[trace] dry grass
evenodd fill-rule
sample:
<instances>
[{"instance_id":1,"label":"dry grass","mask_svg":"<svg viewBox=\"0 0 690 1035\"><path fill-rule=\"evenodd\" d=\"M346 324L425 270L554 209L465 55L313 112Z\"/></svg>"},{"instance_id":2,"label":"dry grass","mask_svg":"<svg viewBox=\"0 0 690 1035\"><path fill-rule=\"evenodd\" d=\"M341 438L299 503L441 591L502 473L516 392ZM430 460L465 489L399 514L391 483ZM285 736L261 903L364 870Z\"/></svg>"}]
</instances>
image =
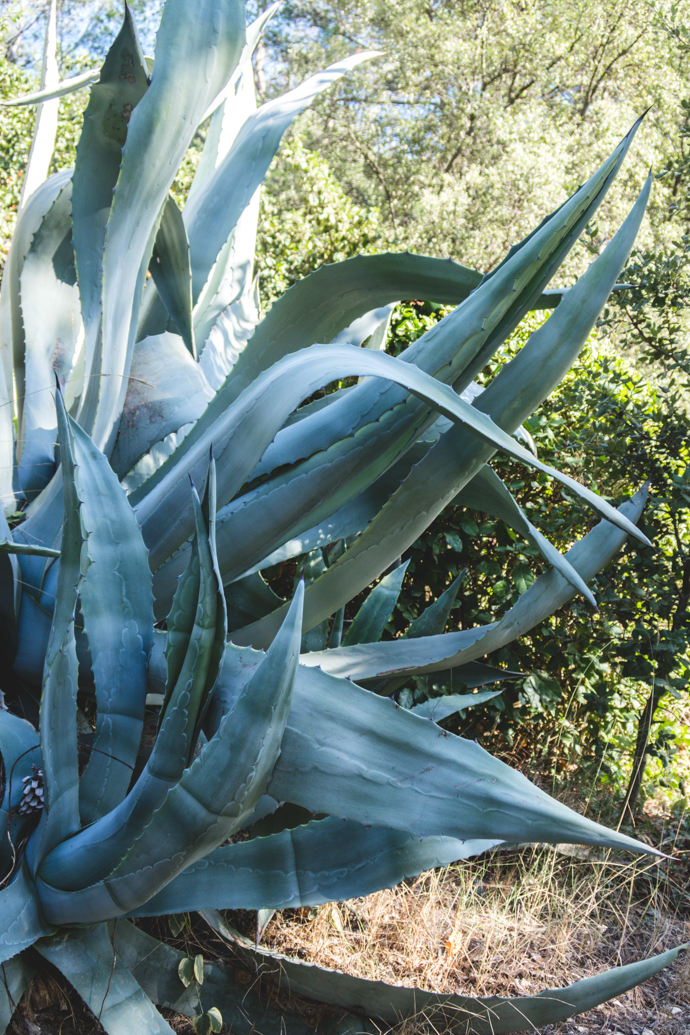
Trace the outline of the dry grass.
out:
<instances>
[{"instance_id":1,"label":"dry grass","mask_svg":"<svg viewBox=\"0 0 690 1035\"><path fill-rule=\"evenodd\" d=\"M644 860L626 864L600 859L582 860L550 850L530 849L519 852L495 852L491 857L423 875L418 879L360 900L275 914L263 942L276 951L356 975L435 991L475 996L517 996L562 986L610 966L628 962L690 940L690 923L670 914L656 864ZM563 1032L618 1032L642 1035L645 1028L657 1035L686 1035L690 1030L690 962L683 962L642 989L635 990L611 1005L554 1029Z\"/></svg>"}]
</instances>

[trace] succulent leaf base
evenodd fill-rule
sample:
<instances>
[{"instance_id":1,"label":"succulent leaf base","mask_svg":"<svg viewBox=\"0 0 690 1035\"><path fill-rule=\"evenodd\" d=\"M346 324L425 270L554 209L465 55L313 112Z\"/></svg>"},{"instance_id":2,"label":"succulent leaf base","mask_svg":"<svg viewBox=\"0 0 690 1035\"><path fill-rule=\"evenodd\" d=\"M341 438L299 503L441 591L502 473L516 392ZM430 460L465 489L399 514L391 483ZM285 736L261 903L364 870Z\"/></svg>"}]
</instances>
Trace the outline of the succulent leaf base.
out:
<instances>
[{"instance_id":1,"label":"succulent leaf base","mask_svg":"<svg viewBox=\"0 0 690 1035\"><path fill-rule=\"evenodd\" d=\"M575 285L562 293L547 285L600 203L624 159L636 126L585 184L485 277L454 262L407 254L367 256L324 267L294 286L261 317L252 273L260 185L288 125L319 92L375 54L356 54L257 109L250 58L274 6L246 29L240 0L194 0L167 0L150 73L129 10L101 69L19 101L51 103L70 90L91 87L74 167L47 178L27 198L18 218L0 294L0 475L7 514L23 511L14 529L0 516L6 707L0 714L3 809L0 1028L3 1032L24 989L45 959L62 971L110 1034L172 1031L155 1004L193 1016L198 1032L219 1030L222 1018L233 1032L373 1031L411 1016L455 1032L509 1032L562 1020L621 993L668 964L678 950L523 999L475 999L383 985L274 955L230 931L220 910L304 907L367 894L413 875L506 844L571 842L644 853L654 849L575 814L473 743L440 731L437 722L500 691L452 695L405 709L396 696L410 675L449 670L474 689L512 676L479 660L537 624L578 592L594 601L586 584L636 530L645 492L615 509L572 478L543 464L515 433L573 364L625 262L646 207L649 180L616 236ZM459 579L395 641L380 640L406 572L398 559L450 500L497 515L540 550L547 568L500 622L444 633ZM563 556L534 528L488 463L497 449L559 480L601 515L593 530ZM360 345L378 326L376 311L409 296L456 307L397 359ZM195 911L228 940L234 964L203 964L148 936L133 919ZM555 310L483 392L473 381L529 309ZM206 144L182 212L169 193L178 167L201 124ZM299 557L303 576L289 601L275 595L260 570ZM382 576L349 626L343 627L344 605ZM313 400L314 392L348 376L362 380ZM253 837L255 823L274 813L274 833ZM154 737L145 731L146 711L159 714ZM38 126L36 153L52 145Z\"/></svg>"}]
</instances>

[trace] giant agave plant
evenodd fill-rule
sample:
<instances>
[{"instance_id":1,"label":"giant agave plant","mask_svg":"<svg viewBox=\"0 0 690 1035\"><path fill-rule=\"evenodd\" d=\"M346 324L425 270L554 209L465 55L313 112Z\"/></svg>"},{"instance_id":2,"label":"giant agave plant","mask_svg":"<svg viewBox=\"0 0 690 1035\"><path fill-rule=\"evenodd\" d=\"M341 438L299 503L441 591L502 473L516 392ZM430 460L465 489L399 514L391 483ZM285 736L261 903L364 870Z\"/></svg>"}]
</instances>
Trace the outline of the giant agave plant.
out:
<instances>
[{"instance_id":1,"label":"giant agave plant","mask_svg":"<svg viewBox=\"0 0 690 1035\"><path fill-rule=\"evenodd\" d=\"M239 0L196 0L192 23L188 0L167 0L150 78L129 12L100 72L23 99L34 103L92 82L74 167L38 185L20 213L0 296L4 380L2 490L10 512L22 506L22 523L4 529L2 598L4 667L13 669L10 706L38 716L38 730L10 710L0 713L4 821L8 835L2 859L0 1028L43 957L62 970L113 1035L138 1028L171 1031L152 1002L213 1021L201 1011L196 983L179 979L180 954L144 933L130 919L199 910L218 931L230 934L218 909L269 910L364 895L429 868L524 840L577 843L648 852L646 845L578 816L472 743L440 732L434 720L485 698L455 695L407 710L389 698L409 675L449 670L474 687L502 677L477 660L532 627L578 592L592 599L586 583L637 529L642 493L615 510L585 487L540 462L513 434L573 364L626 259L644 211L650 182L606 250L567 293L548 293L546 285L602 199L623 161L634 129L592 177L485 277L457 264L406 254L363 257L323 268L293 287L261 320L254 297L252 258L260 183L289 122L319 91L370 55L358 54L256 110L250 56L270 11L246 30ZM307 1016L322 1018L337 1032L367 1030L419 1012L457 1032L507 1032L560 1020L618 994L668 964L674 952L534 997L474 999L385 986L280 958L237 939L234 966L263 975L248 991L233 979L233 966L206 967L204 990L235 1032L302 1030ZM404 572L399 565L377 585L342 638L343 606L390 568L448 501L455 498L498 515L538 546L550 566L506 616L488 627L442 633L457 586L451 586L399 640L377 642ZM487 463L497 449L557 478L601 514L601 523L562 557L530 523ZM398 358L360 347L395 299L420 296L458 307ZM528 310L556 305L554 313L482 393L472 380ZM203 153L182 214L168 192L197 127L209 120ZM275 596L260 570L289 557L304 557L305 582L290 603ZM271 987L281 984L329 1009L309 1016L293 997L277 1018ZM274 834L231 841L272 812ZM303 405L321 387L353 375L362 381ZM146 705L161 709L154 742L142 737Z\"/></svg>"}]
</instances>

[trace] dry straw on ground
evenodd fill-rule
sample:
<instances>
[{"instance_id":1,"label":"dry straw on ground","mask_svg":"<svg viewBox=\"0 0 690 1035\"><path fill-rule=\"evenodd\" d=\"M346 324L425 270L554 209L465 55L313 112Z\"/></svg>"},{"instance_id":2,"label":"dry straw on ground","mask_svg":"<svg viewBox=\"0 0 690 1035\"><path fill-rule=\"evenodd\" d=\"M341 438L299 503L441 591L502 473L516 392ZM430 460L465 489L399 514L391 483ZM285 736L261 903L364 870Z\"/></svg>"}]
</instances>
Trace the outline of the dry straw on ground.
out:
<instances>
[{"instance_id":1,"label":"dry straw on ground","mask_svg":"<svg viewBox=\"0 0 690 1035\"><path fill-rule=\"evenodd\" d=\"M275 914L263 941L277 951L366 978L472 996L502 995L519 996L570 983L606 967L625 963L690 940L690 924L669 910L668 883L655 862L589 858L585 860L546 849L528 849L521 852L495 852L492 857L430 873L361 900ZM639 1035L646 1029L656 1035L686 1035L690 1030L690 962L682 963L614 1003L549 1031L581 1033L604 1032Z\"/></svg>"}]
</instances>

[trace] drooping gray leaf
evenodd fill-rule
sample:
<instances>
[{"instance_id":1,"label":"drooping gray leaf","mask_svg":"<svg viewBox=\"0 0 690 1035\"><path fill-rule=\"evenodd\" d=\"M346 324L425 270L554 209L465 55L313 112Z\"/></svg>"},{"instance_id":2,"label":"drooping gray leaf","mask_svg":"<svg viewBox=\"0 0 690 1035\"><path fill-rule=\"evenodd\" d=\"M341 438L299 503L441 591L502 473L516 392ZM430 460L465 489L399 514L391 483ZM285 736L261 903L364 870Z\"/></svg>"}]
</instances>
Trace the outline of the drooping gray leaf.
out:
<instances>
[{"instance_id":1,"label":"drooping gray leaf","mask_svg":"<svg viewBox=\"0 0 690 1035\"><path fill-rule=\"evenodd\" d=\"M209 274L245 207L261 184L284 133L296 115L327 87L358 64L375 56L375 52L364 52L354 55L309 78L297 88L284 95L266 103L243 123L227 155L220 164L206 179L185 208L184 216L189 236L193 277L193 296L196 303Z\"/></svg>"},{"instance_id":2,"label":"drooping gray leaf","mask_svg":"<svg viewBox=\"0 0 690 1035\"><path fill-rule=\"evenodd\" d=\"M97 68L92 68L60 82L57 86L45 88L10 99L3 99L0 103L0 107L17 107L32 106L47 100L61 97L84 88L98 81L101 70Z\"/></svg>"}]
</instances>

